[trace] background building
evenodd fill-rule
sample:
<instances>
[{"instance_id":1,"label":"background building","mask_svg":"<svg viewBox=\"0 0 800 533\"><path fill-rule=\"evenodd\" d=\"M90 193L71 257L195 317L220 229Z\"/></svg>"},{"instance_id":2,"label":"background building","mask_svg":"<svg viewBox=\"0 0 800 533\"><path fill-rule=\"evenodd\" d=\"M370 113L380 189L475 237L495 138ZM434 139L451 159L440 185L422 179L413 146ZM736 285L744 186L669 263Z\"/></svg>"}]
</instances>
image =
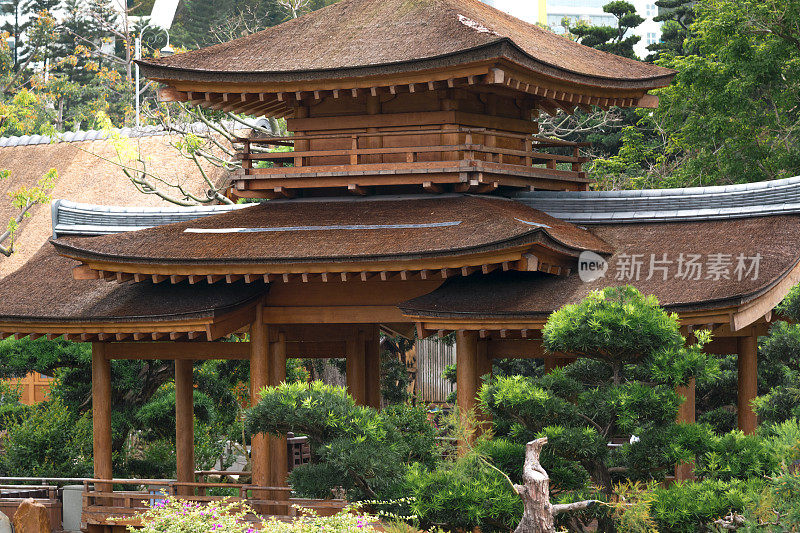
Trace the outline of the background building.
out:
<instances>
[{"instance_id":1,"label":"background building","mask_svg":"<svg viewBox=\"0 0 800 533\"><path fill-rule=\"evenodd\" d=\"M483 0L488 4L509 14L533 24L537 23L549 26L555 33L564 33L562 22L565 18L569 18L572 24L580 20L592 25L601 25L616 26L616 20L614 16L603 11L603 6L612 0ZM661 23L653 20L658 13L658 8L655 4L655 0L628 0L634 5L638 14L646 20L634 30L634 34L639 35L641 39L634 48L637 57L644 58L649 54L647 46L659 41L661 37Z\"/></svg>"}]
</instances>

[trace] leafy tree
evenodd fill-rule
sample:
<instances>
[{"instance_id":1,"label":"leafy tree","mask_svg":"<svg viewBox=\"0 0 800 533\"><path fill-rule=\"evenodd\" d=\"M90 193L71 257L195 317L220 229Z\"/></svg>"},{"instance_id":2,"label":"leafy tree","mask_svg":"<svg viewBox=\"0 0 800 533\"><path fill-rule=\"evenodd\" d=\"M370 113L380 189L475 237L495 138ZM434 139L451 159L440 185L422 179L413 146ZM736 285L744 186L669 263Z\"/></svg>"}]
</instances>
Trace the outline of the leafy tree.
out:
<instances>
[{"instance_id":1,"label":"leafy tree","mask_svg":"<svg viewBox=\"0 0 800 533\"><path fill-rule=\"evenodd\" d=\"M8 194L12 207L18 212L8 222L5 230L0 236L0 253L7 257L14 253L14 244L22 222L26 218L30 217L30 209L36 205L50 202L49 193L54 186L57 175L55 169L50 169L32 188L23 187ZM10 175L10 171L6 169L0 169L0 181L8 179Z\"/></svg>"},{"instance_id":2,"label":"leafy tree","mask_svg":"<svg viewBox=\"0 0 800 533\"><path fill-rule=\"evenodd\" d=\"M543 331L545 347L549 350L579 356L577 362L538 378L504 377L492 380L483 385L480 394L481 407L492 415L496 433L520 444L542 436L548 437L550 443L542 456L546 469L550 466L555 484L570 489L578 489L589 479L608 494L612 493L615 473L624 471L627 478L659 476L689 451L676 444L681 428L674 422L682 399L673 388L686 383L691 377L715 372L714 363L700 350L709 337L705 334L698 335L698 344L687 346L678 329L677 317L662 310L655 298L643 296L631 286L593 292L579 304L566 306L552 314ZM607 447L612 438L628 438L636 437L613 452Z\"/></svg>"},{"instance_id":3,"label":"leafy tree","mask_svg":"<svg viewBox=\"0 0 800 533\"><path fill-rule=\"evenodd\" d=\"M625 57L636 58L633 48L642 37L635 35L628 35L629 31L639 26L645 19L638 15L634 5L624 0L614 0L603 6L603 11L614 15L617 21L617 27L601 25L589 25L581 23L569 28L570 33L576 36L581 44Z\"/></svg>"},{"instance_id":4,"label":"leafy tree","mask_svg":"<svg viewBox=\"0 0 800 533\"><path fill-rule=\"evenodd\" d=\"M400 404L390 406L380 411L369 407L357 406L344 390L315 381L311 383L288 383L262 389L260 401L246 412L246 427L249 434L262 433L281 435L291 432L308 436L313 462L294 468L289 477L295 491L309 497L330 497L332 490L341 487L346 490L351 501L380 498L392 499L404 496L405 486L404 476L410 464L417 462L431 467L435 459L434 431L422 409Z\"/></svg>"}]
</instances>

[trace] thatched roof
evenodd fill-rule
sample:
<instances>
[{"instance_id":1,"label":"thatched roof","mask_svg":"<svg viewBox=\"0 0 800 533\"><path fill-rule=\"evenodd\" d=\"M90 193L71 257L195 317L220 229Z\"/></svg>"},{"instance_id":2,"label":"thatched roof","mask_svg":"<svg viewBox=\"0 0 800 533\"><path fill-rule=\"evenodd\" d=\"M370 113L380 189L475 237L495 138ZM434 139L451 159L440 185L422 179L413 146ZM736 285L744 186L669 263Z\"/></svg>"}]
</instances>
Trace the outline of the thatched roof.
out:
<instances>
[{"instance_id":1,"label":"thatched roof","mask_svg":"<svg viewBox=\"0 0 800 533\"><path fill-rule=\"evenodd\" d=\"M549 249L576 256L585 249L608 254L612 250L600 239L587 231L508 199L454 194L394 197L307 199L270 201L252 207L193 220L136 231L87 238L63 237L53 242L59 253L81 260L97 259L110 263L132 265L217 265L295 263L299 262L406 261L428 257L453 257L541 243Z\"/></svg>"},{"instance_id":2,"label":"thatched roof","mask_svg":"<svg viewBox=\"0 0 800 533\"><path fill-rule=\"evenodd\" d=\"M226 43L158 59L141 61L145 75L153 79L219 82L268 82L378 75L444 67L497 59L507 59L545 76L570 82L608 88L651 89L669 84L674 71L595 50L510 16L477 0L342 0L335 4L260 32Z\"/></svg>"},{"instance_id":3,"label":"thatched roof","mask_svg":"<svg viewBox=\"0 0 800 533\"><path fill-rule=\"evenodd\" d=\"M661 304L671 310L710 309L741 305L763 294L795 270L800 260L796 237L800 234L800 214L710 221L682 222L634 223L589 226L589 230L614 247L614 255L608 259L609 268L604 277L586 283L576 274L558 277L537 273L504 272L483 276L477 275L449 280L437 290L398 305L406 314L413 317L487 318L491 317L542 318L564 305L578 302L593 290L625 284L635 285L642 293L655 295ZM758 272L736 273L740 253L745 259L760 255ZM680 261L689 261L694 255L702 270L690 272L684 262L684 273L691 272L687 279L679 274ZM728 263L724 276L719 276L708 270L708 263L717 259ZM638 276L629 267L638 261L641 266ZM651 256L655 260L657 269L651 270ZM752 261L746 261L744 266L749 267Z\"/></svg>"},{"instance_id":4,"label":"thatched roof","mask_svg":"<svg viewBox=\"0 0 800 533\"><path fill-rule=\"evenodd\" d=\"M40 177L53 167L58 171L58 180L50 196L75 201L128 206L162 206L171 205L155 196L139 193L117 166L101 160L89 151L111 158L116 154L109 140L18 146L0 148L0 168L11 170L10 179L0 182L0 193L4 199L7 192L34 185ZM9 258L0 257L0 278L16 270L33 256L52 235L50 205L38 205L29 212L33 215L23 222L15 247L17 251ZM166 175L175 176L186 183L197 182L197 170L193 163L179 156L175 149L169 145L170 137L162 135L139 138L133 141L138 144L142 153L151 158L150 167ZM16 214L9 201L0 199L0 225L4 226L7 220Z\"/></svg>"}]
</instances>

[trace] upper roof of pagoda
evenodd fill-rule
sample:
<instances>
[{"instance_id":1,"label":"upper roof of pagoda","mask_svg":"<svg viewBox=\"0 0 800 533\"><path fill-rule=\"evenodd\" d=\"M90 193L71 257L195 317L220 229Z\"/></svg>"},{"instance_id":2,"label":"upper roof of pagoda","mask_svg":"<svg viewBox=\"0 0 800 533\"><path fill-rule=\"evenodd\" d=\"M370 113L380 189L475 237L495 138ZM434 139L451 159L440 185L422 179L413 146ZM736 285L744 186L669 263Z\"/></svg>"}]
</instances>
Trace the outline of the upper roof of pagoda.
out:
<instances>
[{"instance_id":1,"label":"upper roof of pagoda","mask_svg":"<svg viewBox=\"0 0 800 533\"><path fill-rule=\"evenodd\" d=\"M398 75L462 67L469 64L505 62L530 73L562 82L608 89L649 90L667 85L675 74L672 70L595 50L508 15L477 0L341 0L335 4L257 33L225 43L172 56L140 62L146 76L165 82L201 82L222 84L273 83Z\"/></svg>"}]
</instances>

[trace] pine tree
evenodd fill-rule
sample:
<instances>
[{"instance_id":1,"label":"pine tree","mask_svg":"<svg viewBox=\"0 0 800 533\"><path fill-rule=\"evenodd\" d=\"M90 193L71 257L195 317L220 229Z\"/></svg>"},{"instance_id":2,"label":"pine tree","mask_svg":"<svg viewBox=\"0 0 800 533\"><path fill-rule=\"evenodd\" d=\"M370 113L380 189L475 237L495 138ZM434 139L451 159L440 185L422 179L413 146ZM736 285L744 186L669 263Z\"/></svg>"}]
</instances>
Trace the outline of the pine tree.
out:
<instances>
[{"instance_id":1,"label":"pine tree","mask_svg":"<svg viewBox=\"0 0 800 533\"><path fill-rule=\"evenodd\" d=\"M569 32L576 36L581 44L628 58L636 58L633 48L640 40L640 36L628 35L631 30L639 26L645 19L638 15L634 5L624 0L614 0L603 7L604 12L614 15L617 20L617 26L593 25L580 24L569 28Z\"/></svg>"},{"instance_id":2,"label":"pine tree","mask_svg":"<svg viewBox=\"0 0 800 533\"><path fill-rule=\"evenodd\" d=\"M662 29L661 41L647 46L649 50L654 53L647 57L651 61L657 59L666 52L675 55L686 55L687 51L685 47L686 40L690 33L690 27L695 18L694 7L696 0L656 0L655 4L659 7L659 13L653 20L657 22L663 22Z\"/></svg>"}]
</instances>

